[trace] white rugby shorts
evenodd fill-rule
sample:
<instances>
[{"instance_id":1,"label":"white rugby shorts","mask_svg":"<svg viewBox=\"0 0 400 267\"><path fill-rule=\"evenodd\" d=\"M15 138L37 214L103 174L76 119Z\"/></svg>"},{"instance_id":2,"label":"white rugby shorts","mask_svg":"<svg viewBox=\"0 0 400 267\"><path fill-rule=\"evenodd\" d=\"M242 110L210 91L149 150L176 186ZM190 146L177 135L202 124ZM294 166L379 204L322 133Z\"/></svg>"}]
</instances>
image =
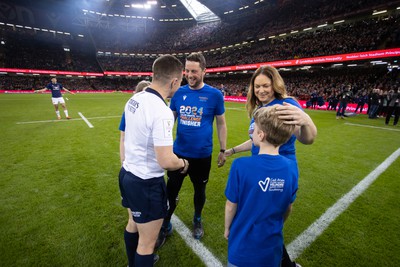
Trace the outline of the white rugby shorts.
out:
<instances>
[{"instance_id":1,"label":"white rugby shorts","mask_svg":"<svg viewBox=\"0 0 400 267\"><path fill-rule=\"evenodd\" d=\"M60 104L65 104L64 98L62 97L58 97L56 98L52 97L52 101L53 105Z\"/></svg>"}]
</instances>

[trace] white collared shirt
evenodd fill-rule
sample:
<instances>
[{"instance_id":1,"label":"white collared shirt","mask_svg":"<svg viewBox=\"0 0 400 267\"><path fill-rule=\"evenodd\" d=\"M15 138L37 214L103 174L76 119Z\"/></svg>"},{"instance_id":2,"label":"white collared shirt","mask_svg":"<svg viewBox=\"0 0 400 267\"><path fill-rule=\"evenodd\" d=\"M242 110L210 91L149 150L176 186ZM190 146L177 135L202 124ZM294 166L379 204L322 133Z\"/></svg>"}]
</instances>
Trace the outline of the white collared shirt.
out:
<instances>
[{"instance_id":1,"label":"white collared shirt","mask_svg":"<svg viewBox=\"0 0 400 267\"><path fill-rule=\"evenodd\" d=\"M132 96L125 106L125 115L126 125L124 146L125 144L125 159L122 165L126 170L143 179L149 179L164 176L164 170L158 163L156 158L154 146L173 146L173 135L174 117L172 112L159 94L151 92L143 91Z\"/></svg>"}]
</instances>

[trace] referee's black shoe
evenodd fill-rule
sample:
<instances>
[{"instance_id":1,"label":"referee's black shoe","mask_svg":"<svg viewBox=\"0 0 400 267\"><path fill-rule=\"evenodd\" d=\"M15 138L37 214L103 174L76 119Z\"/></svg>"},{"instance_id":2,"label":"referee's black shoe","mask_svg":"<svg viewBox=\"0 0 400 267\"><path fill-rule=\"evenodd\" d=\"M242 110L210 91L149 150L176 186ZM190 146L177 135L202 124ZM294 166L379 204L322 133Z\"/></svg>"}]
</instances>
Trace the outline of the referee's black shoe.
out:
<instances>
[{"instance_id":1,"label":"referee's black shoe","mask_svg":"<svg viewBox=\"0 0 400 267\"><path fill-rule=\"evenodd\" d=\"M169 236L171 235L173 231L173 227L170 221L167 227L162 226L159 233L157 240L156 239L155 249L159 249L160 248L165 244L167 236Z\"/></svg>"},{"instance_id":2,"label":"referee's black shoe","mask_svg":"<svg viewBox=\"0 0 400 267\"><path fill-rule=\"evenodd\" d=\"M153 254L153 265L157 262L158 262L160 258L158 254ZM126 266L129 267L129 266L130 265Z\"/></svg>"}]
</instances>

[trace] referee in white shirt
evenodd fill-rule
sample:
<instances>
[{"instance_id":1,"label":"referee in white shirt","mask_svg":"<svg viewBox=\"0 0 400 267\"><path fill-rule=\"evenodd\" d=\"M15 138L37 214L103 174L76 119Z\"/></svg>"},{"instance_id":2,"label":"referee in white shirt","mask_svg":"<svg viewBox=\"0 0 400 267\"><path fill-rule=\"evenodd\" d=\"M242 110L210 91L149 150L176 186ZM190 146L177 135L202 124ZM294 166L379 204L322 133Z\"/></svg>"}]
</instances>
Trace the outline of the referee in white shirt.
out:
<instances>
[{"instance_id":1,"label":"referee in white shirt","mask_svg":"<svg viewBox=\"0 0 400 267\"><path fill-rule=\"evenodd\" d=\"M166 187L164 179L164 170L176 170L180 169L185 173L189 167L187 160L178 158L173 152L173 133L174 118L173 113L167 105L165 99L172 96L181 84L183 72L183 65L175 56L165 55L156 59L152 67L153 75L152 83L146 90L136 94L129 99L125 106L125 118L126 122L125 137L125 157L122 168L126 170L120 172L121 193L123 205L128 208L129 218L124 236L129 265L142 267L153 266L154 260L154 246L164 218L167 212L167 204Z\"/></svg>"}]
</instances>

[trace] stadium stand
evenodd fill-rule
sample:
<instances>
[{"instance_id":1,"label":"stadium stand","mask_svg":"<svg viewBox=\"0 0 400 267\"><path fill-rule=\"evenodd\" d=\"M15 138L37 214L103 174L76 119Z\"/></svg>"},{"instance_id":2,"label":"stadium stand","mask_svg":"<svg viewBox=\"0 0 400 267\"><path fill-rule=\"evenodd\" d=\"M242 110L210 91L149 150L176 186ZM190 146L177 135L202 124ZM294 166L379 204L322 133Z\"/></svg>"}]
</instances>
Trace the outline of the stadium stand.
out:
<instances>
[{"instance_id":1,"label":"stadium stand","mask_svg":"<svg viewBox=\"0 0 400 267\"><path fill-rule=\"evenodd\" d=\"M209 1L201 1L211 7L223 20L196 25L193 21L165 23L153 20L141 23L135 27L115 28L121 25L127 25L122 18L101 17L97 26L95 20L96 14L79 11L68 15L51 29L44 31L45 21L37 19L34 25L19 26L11 17L0 25L1 38L0 53L0 67L47 70L57 70L100 73L110 71L149 72L154 58L163 53L174 53L183 60L187 52L203 50L209 67L217 67L311 57L322 56L400 47L400 11L394 8L400 1L363 0L357 1L289 1L270 2L259 8L250 9L242 14L224 15L225 5ZM307 99L311 91L315 90L325 98L337 92L344 84L353 84L357 92L376 87L388 90L394 87L398 81L398 69L390 72L387 66L373 66L368 62L361 62L357 68L341 67L332 68L326 64L299 71L295 67L288 71L281 70L291 94L301 99ZM135 77L111 77L105 76L100 78L78 77L59 77L70 88L97 90L132 90L139 79ZM251 70L248 74L226 73L208 75L206 81L216 86L222 83L228 88L227 95L244 95ZM0 75L0 90L17 90L39 88L47 81L49 77L8 74ZM38 17L43 17L43 10L37 11L31 2L17 1L7 3L12 9L22 5ZM378 16L372 16L370 11L384 8L392 11ZM76 27L59 25L69 19L78 22ZM346 19L343 23L333 24L338 19ZM309 31L303 31L303 27L314 27ZM108 7L110 13L119 12ZM328 23L328 26L318 27L322 23Z\"/></svg>"}]
</instances>

